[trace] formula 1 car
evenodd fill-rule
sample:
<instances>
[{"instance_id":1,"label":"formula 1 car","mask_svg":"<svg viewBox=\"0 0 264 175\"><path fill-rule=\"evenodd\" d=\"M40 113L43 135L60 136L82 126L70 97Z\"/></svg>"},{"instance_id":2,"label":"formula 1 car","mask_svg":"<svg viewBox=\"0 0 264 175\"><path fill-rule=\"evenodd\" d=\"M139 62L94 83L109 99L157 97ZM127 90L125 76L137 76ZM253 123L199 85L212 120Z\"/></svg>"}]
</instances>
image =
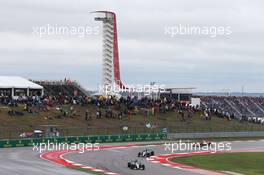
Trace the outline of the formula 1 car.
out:
<instances>
[{"instance_id":1,"label":"formula 1 car","mask_svg":"<svg viewBox=\"0 0 264 175\"><path fill-rule=\"evenodd\" d=\"M199 147L210 146L211 144L211 142L209 141L203 140L203 142L197 143L194 144L193 147Z\"/></svg>"},{"instance_id":2,"label":"formula 1 car","mask_svg":"<svg viewBox=\"0 0 264 175\"><path fill-rule=\"evenodd\" d=\"M128 168L130 168L132 170L145 170L145 165L140 162L137 161L139 160L136 160L128 162Z\"/></svg>"},{"instance_id":3,"label":"formula 1 car","mask_svg":"<svg viewBox=\"0 0 264 175\"><path fill-rule=\"evenodd\" d=\"M149 157L154 155L154 151L147 149L144 150L138 153L138 157Z\"/></svg>"}]
</instances>

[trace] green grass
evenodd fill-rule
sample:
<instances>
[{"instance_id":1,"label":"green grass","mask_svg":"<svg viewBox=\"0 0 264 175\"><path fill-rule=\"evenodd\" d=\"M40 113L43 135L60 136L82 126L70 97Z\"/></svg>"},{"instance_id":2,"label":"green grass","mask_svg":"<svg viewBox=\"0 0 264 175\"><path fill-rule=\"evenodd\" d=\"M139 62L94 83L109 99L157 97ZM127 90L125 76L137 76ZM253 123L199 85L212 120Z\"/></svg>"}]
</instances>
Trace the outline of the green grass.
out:
<instances>
[{"instance_id":1,"label":"green grass","mask_svg":"<svg viewBox=\"0 0 264 175\"><path fill-rule=\"evenodd\" d=\"M189 157L184 157L172 158L171 161L185 164L201 168L210 170L223 171L229 171L239 173L246 175L263 175L264 173L264 152L262 153L258 152L254 152L248 153L244 152L242 153L226 153L220 154L200 155L196 155Z\"/></svg>"}]
</instances>

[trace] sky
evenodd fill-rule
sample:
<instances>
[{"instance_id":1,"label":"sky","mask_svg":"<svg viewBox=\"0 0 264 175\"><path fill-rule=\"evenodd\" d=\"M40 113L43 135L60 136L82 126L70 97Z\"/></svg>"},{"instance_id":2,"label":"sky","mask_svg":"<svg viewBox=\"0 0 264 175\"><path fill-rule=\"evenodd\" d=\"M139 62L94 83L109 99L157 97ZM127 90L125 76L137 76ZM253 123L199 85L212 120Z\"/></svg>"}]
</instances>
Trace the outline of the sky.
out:
<instances>
[{"instance_id":1,"label":"sky","mask_svg":"<svg viewBox=\"0 0 264 175\"><path fill-rule=\"evenodd\" d=\"M100 10L114 11L117 16L119 53L120 60L121 78L125 84L148 84L153 81L166 86L181 87L194 87L196 92L212 92L235 91L239 93L242 89L246 92L264 92L264 48L264 1L250 0L183 0L125 0L4 0L0 0L0 75L16 75L35 80L60 80L66 77L77 81L89 90L96 89L101 80L102 60L102 23L94 21L95 15L89 12ZM48 26L86 27L93 31L83 37L75 34L51 34L39 35L37 29ZM206 33L191 34L179 33L179 26L186 27L197 27L201 29L225 28L224 32L219 32L216 37Z\"/></svg>"}]
</instances>

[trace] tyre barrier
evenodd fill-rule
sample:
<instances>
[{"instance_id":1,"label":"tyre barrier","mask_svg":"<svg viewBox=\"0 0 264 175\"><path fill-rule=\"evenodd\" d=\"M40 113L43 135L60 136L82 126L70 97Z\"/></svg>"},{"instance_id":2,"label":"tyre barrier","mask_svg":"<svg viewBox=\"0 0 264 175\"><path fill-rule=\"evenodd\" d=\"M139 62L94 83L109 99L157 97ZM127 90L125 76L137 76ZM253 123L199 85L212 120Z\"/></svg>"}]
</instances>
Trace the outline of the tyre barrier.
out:
<instances>
[{"instance_id":1,"label":"tyre barrier","mask_svg":"<svg viewBox=\"0 0 264 175\"><path fill-rule=\"evenodd\" d=\"M163 140L167 139L167 133L146 133L144 134L131 134L111 135L103 135L83 136L73 136L65 137L45 138L38 138L18 139L10 139L0 140L0 148L15 147L31 146L42 143L67 143L69 144L74 143L78 144L79 143L100 143L121 142L125 142L144 141L148 141Z\"/></svg>"}]
</instances>

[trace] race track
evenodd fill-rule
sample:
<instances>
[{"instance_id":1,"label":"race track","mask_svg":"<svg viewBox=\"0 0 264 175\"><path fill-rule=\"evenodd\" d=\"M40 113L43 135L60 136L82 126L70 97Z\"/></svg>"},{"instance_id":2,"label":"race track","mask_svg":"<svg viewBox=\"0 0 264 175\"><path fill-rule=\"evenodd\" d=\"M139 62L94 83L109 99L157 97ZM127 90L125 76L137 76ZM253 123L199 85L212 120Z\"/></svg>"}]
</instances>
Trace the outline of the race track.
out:
<instances>
[{"instance_id":1,"label":"race track","mask_svg":"<svg viewBox=\"0 0 264 175\"><path fill-rule=\"evenodd\" d=\"M87 165L100 169L102 169L120 174L127 175L162 175L160 174L169 175L196 175L200 173L195 173L179 169L172 168L165 166L161 164L151 163L153 162L148 161L144 158L137 158L137 153L142 150L146 148L150 148L154 150L156 155L165 154L169 154L170 152L164 150L164 145L159 145L157 146L132 148L122 149L108 149L97 151L88 151L82 154L77 153L69 154L63 156L67 159L80 164ZM264 141L252 141L246 142L232 142L232 150L241 151L260 150L264 150ZM127 168L127 161L137 159L143 162L146 166L146 170L144 171L135 170L131 170Z\"/></svg>"},{"instance_id":2,"label":"race track","mask_svg":"<svg viewBox=\"0 0 264 175\"><path fill-rule=\"evenodd\" d=\"M135 146L124 148L115 147L108 149L103 149L95 151L85 151L84 153L70 152L61 156L66 159L78 164L100 169L122 175L162 175L160 174L169 175L197 175L201 173L199 173L176 168L169 167L158 163L154 163L144 158L137 158L137 153L148 147L155 151L155 155L164 154L169 154L170 152L164 150L164 145L159 145L149 147L147 146ZM28 147L26 148L10 148L0 149L0 174L3 175L11 174L16 175L48 175L52 174L61 175L84 175L88 173L84 172L70 169L60 165L41 159L39 153L35 151L32 151L32 148ZM232 151L259 151L264 150L264 141L262 140L260 141L236 141L232 142ZM131 170L127 168L127 162L135 159L139 160L146 165L146 170ZM122 143L118 145L128 145L128 143ZM117 144L107 144L115 146Z\"/></svg>"},{"instance_id":3,"label":"race track","mask_svg":"<svg viewBox=\"0 0 264 175\"><path fill-rule=\"evenodd\" d=\"M154 150L156 154L164 154L164 147L160 145L158 146L153 146L149 147L147 146L135 148L119 149L114 148L96 151L88 151L82 154L76 153L72 154L68 154L64 156L67 159L84 165L88 165L94 167L98 169L102 169L119 174L126 175L147 175L145 174L154 175L162 175L160 174L172 175L179 174L192 175L192 173L184 172L183 171L166 167L164 165L151 163L144 158L137 158L138 152L146 148L150 148ZM132 170L127 167L128 161L134 160L137 159L143 163L146 167L145 171L139 170Z\"/></svg>"},{"instance_id":4,"label":"race track","mask_svg":"<svg viewBox=\"0 0 264 175\"><path fill-rule=\"evenodd\" d=\"M25 147L27 148L22 147L24 148L1 148L0 151L0 175L87 175L87 173L85 173L60 166L44 160L39 158L39 153L34 151L33 152L31 147Z\"/></svg>"}]
</instances>

